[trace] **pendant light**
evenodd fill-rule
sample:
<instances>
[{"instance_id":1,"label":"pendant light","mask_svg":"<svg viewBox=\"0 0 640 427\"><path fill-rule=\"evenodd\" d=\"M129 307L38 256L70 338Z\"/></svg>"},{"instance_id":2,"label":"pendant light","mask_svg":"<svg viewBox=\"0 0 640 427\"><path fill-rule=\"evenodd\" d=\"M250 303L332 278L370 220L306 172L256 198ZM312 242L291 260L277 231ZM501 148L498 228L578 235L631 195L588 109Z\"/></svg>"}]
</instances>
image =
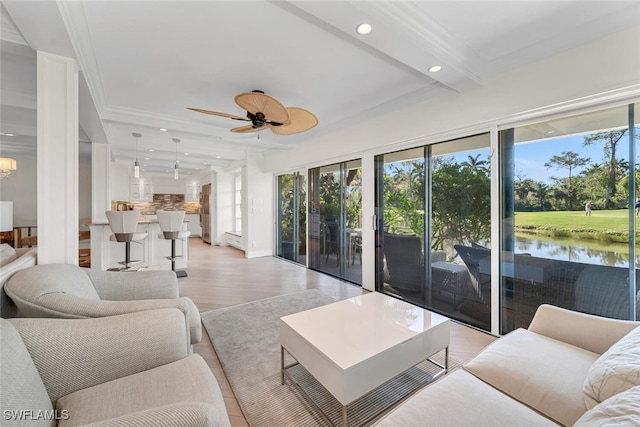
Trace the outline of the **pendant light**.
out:
<instances>
[{"instance_id":1,"label":"pendant light","mask_svg":"<svg viewBox=\"0 0 640 427\"><path fill-rule=\"evenodd\" d=\"M134 166L134 177L139 179L140 171L138 159L138 140L142 135L139 133L132 133L132 137L136 138L136 156Z\"/></svg>"},{"instance_id":2,"label":"pendant light","mask_svg":"<svg viewBox=\"0 0 640 427\"><path fill-rule=\"evenodd\" d=\"M179 179L179 171L177 154L178 148L178 144L180 141L180 139L176 138L171 139L176 143L176 158L174 168L174 178L175 180Z\"/></svg>"}]
</instances>

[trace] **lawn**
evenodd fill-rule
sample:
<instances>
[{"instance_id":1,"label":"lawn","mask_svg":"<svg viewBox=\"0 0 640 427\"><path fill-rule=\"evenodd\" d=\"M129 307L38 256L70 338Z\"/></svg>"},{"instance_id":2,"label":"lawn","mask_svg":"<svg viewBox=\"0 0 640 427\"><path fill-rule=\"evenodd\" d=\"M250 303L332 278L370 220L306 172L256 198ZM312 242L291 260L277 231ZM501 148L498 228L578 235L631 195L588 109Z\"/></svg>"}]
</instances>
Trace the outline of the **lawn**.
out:
<instances>
[{"instance_id":1,"label":"lawn","mask_svg":"<svg viewBox=\"0 0 640 427\"><path fill-rule=\"evenodd\" d=\"M591 216L586 216L584 211L562 211L540 212L516 212L515 223L516 229L543 232L547 234L568 237L589 238L599 240L614 240L618 241L622 238L628 241L629 225L629 212L626 208L621 210L593 210Z\"/></svg>"}]
</instances>

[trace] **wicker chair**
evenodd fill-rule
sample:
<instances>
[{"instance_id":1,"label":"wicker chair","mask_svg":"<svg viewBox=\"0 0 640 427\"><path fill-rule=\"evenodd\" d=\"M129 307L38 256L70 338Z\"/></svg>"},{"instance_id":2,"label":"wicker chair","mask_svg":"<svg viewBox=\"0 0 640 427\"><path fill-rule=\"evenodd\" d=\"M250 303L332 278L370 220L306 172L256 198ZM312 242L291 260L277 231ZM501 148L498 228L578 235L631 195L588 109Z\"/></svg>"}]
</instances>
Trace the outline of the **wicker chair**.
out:
<instances>
[{"instance_id":1,"label":"wicker chair","mask_svg":"<svg viewBox=\"0 0 640 427\"><path fill-rule=\"evenodd\" d=\"M385 261L385 283L402 295L411 298L423 299L425 295L425 264L421 239L416 236L391 234L385 232L383 244ZM447 255L442 251L432 251L431 256L431 262L438 262L445 261Z\"/></svg>"},{"instance_id":2,"label":"wicker chair","mask_svg":"<svg viewBox=\"0 0 640 427\"><path fill-rule=\"evenodd\" d=\"M629 273L627 268L597 265L537 257L526 254L509 254L502 260L505 264L505 280L502 291L505 296L513 301L513 324L508 328L528 327L538 307L545 303L580 312L618 319L629 319ZM465 263L472 278L473 285L477 290L479 298L486 303L490 302L490 266L491 250L486 248L456 245L455 249Z\"/></svg>"}]
</instances>

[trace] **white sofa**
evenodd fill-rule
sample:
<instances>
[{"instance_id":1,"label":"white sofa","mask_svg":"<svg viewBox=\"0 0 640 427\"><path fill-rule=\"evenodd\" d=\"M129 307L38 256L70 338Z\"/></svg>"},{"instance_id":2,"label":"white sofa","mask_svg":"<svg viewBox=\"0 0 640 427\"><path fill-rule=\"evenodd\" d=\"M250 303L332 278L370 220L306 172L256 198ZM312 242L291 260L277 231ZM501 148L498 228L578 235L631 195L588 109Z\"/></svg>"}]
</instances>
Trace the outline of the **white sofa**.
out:
<instances>
[{"instance_id":1,"label":"white sofa","mask_svg":"<svg viewBox=\"0 0 640 427\"><path fill-rule=\"evenodd\" d=\"M129 426L229 427L230 423L221 391L213 373L201 356L196 354L189 355L188 336L182 312L175 308L165 308L90 319L48 319L32 318L0 319L0 376L2 380L0 398L1 426L12 427Z\"/></svg>"},{"instance_id":2,"label":"white sofa","mask_svg":"<svg viewBox=\"0 0 640 427\"><path fill-rule=\"evenodd\" d=\"M628 426L640 424L640 323L606 318L571 311L549 305L542 305L538 309L528 329L518 329L495 341L464 366L423 389L386 415L376 425L380 427L413 426L551 426L558 425L588 427L605 425Z\"/></svg>"},{"instance_id":3,"label":"white sofa","mask_svg":"<svg viewBox=\"0 0 640 427\"><path fill-rule=\"evenodd\" d=\"M4 290L4 285L13 274L20 270L33 266L37 264L37 248L23 248L15 249L7 244L2 244L0 247L0 317L5 318L15 317L17 313L17 309L15 305L7 296Z\"/></svg>"},{"instance_id":4,"label":"white sofa","mask_svg":"<svg viewBox=\"0 0 640 427\"><path fill-rule=\"evenodd\" d=\"M81 318L104 317L139 311L171 307L177 308L183 313L191 344L200 342L202 335L202 327L199 310L190 298L179 296L179 286L175 272L167 270L123 272L104 271L84 268L68 264L46 264L23 269L12 276L4 286L6 294L16 305L22 317Z\"/></svg>"}]
</instances>

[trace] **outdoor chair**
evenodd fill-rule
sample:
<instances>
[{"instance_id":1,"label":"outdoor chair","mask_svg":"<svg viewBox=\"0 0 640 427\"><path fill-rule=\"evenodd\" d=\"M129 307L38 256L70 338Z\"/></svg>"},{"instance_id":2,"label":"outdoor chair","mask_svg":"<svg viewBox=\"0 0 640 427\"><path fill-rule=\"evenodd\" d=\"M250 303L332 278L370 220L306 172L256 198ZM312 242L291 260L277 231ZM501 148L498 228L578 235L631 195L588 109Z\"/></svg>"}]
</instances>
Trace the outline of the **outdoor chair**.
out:
<instances>
[{"instance_id":1,"label":"outdoor chair","mask_svg":"<svg viewBox=\"0 0 640 427\"><path fill-rule=\"evenodd\" d=\"M425 264L421 239L416 236L385 233L384 236L383 246L385 263L385 270L384 275L386 284L403 295L412 298L424 299L425 293ZM444 251L431 251L431 263L443 262L447 259Z\"/></svg>"}]
</instances>

